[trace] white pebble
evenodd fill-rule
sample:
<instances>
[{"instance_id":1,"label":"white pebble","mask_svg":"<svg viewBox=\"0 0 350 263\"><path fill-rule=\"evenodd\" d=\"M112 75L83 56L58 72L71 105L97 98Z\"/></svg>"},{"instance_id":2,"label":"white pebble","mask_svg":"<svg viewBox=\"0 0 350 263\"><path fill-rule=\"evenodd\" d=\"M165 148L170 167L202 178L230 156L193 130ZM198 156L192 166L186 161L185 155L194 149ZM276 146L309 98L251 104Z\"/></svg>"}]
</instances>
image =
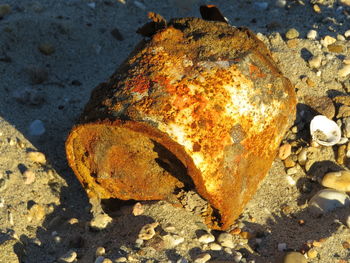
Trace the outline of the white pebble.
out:
<instances>
[{"instance_id":1,"label":"white pebble","mask_svg":"<svg viewBox=\"0 0 350 263\"><path fill-rule=\"evenodd\" d=\"M74 261L75 261L76 257L77 259L77 253L73 250L68 251L66 254L65 254L59 258L60 263L61 262L65 262L70 263Z\"/></svg>"},{"instance_id":2,"label":"white pebble","mask_svg":"<svg viewBox=\"0 0 350 263\"><path fill-rule=\"evenodd\" d=\"M317 214L317 215L329 212L339 207L343 207L348 206L350 205L350 199L348 195L343 192L331 189L323 189L316 193L311 199L308 204L311 212Z\"/></svg>"},{"instance_id":3,"label":"white pebble","mask_svg":"<svg viewBox=\"0 0 350 263\"><path fill-rule=\"evenodd\" d=\"M213 251L218 251L222 249L222 247L218 244L214 242L213 242L209 244L209 249Z\"/></svg>"},{"instance_id":4,"label":"white pebble","mask_svg":"<svg viewBox=\"0 0 350 263\"><path fill-rule=\"evenodd\" d=\"M291 176L287 175L286 177L288 184L292 186L296 185L296 182Z\"/></svg>"},{"instance_id":5,"label":"white pebble","mask_svg":"<svg viewBox=\"0 0 350 263\"><path fill-rule=\"evenodd\" d=\"M345 31L344 35L347 39L348 38L350 37L350 29L346 31Z\"/></svg>"},{"instance_id":6,"label":"white pebble","mask_svg":"<svg viewBox=\"0 0 350 263\"><path fill-rule=\"evenodd\" d=\"M105 248L103 247L98 247L96 250L95 255L97 256L101 256L105 254Z\"/></svg>"},{"instance_id":7,"label":"white pebble","mask_svg":"<svg viewBox=\"0 0 350 263\"><path fill-rule=\"evenodd\" d=\"M292 167L287 170L287 175L293 175L298 173L298 169L295 165L295 167Z\"/></svg>"},{"instance_id":8,"label":"white pebble","mask_svg":"<svg viewBox=\"0 0 350 263\"><path fill-rule=\"evenodd\" d=\"M325 35L325 37L321 39L320 43L325 47L329 46L330 45L335 43L336 41L336 39L332 37L327 35L326 37Z\"/></svg>"},{"instance_id":9,"label":"white pebble","mask_svg":"<svg viewBox=\"0 0 350 263\"><path fill-rule=\"evenodd\" d=\"M331 188L340 191L346 192L350 192L350 171L347 171L343 170L345 171L331 172L327 173L322 179L322 180L321 184L325 187Z\"/></svg>"},{"instance_id":10,"label":"white pebble","mask_svg":"<svg viewBox=\"0 0 350 263\"><path fill-rule=\"evenodd\" d=\"M308 62L310 67L313 68L319 68L321 65L322 60L322 56L320 55L316 55L318 56L313 56Z\"/></svg>"},{"instance_id":11,"label":"white pebble","mask_svg":"<svg viewBox=\"0 0 350 263\"><path fill-rule=\"evenodd\" d=\"M168 249L171 249L175 247L184 242L184 238L180 236L176 235L166 234L168 235L163 236L162 238L164 242L164 246Z\"/></svg>"},{"instance_id":12,"label":"white pebble","mask_svg":"<svg viewBox=\"0 0 350 263\"><path fill-rule=\"evenodd\" d=\"M25 176L25 180L24 184L29 185L27 184L32 184L35 180L36 177L34 172L30 170L26 170L23 174L24 178Z\"/></svg>"},{"instance_id":13,"label":"white pebble","mask_svg":"<svg viewBox=\"0 0 350 263\"><path fill-rule=\"evenodd\" d=\"M235 263L239 263L243 257L242 253L241 253L237 251L236 250L233 254L233 259Z\"/></svg>"},{"instance_id":14,"label":"white pebble","mask_svg":"<svg viewBox=\"0 0 350 263\"><path fill-rule=\"evenodd\" d=\"M206 243L207 244L212 242L215 241L215 237L211 234L209 233L205 233L207 234L204 234L198 238L198 241L202 243Z\"/></svg>"},{"instance_id":15,"label":"white pebble","mask_svg":"<svg viewBox=\"0 0 350 263\"><path fill-rule=\"evenodd\" d=\"M286 0L277 0L275 4L276 4L277 7L284 8L286 4Z\"/></svg>"},{"instance_id":16,"label":"white pebble","mask_svg":"<svg viewBox=\"0 0 350 263\"><path fill-rule=\"evenodd\" d=\"M349 229L350 227L350 215L349 215L346 220L346 224Z\"/></svg>"},{"instance_id":17,"label":"white pebble","mask_svg":"<svg viewBox=\"0 0 350 263\"><path fill-rule=\"evenodd\" d=\"M41 120L35 120L30 124L29 129L29 134L33 136L39 136L44 134L46 130L44 124Z\"/></svg>"},{"instance_id":18,"label":"white pebble","mask_svg":"<svg viewBox=\"0 0 350 263\"><path fill-rule=\"evenodd\" d=\"M278 251L281 251L282 252L286 250L287 246L287 244L285 243L278 243Z\"/></svg>"},{"instance_id":19,"label":"white pebble","mask_svg":"<svg viewBox=\"0 0 350 263\"><path fill-rule=\"evenodd\" d=\"M143 226L138 235L138 238L144 240L150 240L155 234L155 230L154 230L159 224L158 222L154 222L154 223L147 224L144 226Z\"/></svg>"},{"instance_id":20,"label":"white pebble","mask_svg":"<svg viewBox=\"0 0 350 263\"><path fill-rule=\"evenodd\" d=\"M40 152L28 152L27 154L27 158L31 161L35 163L44 164L46 164L46 158L44 154Z\"/></svg>"},{"instance_id":21,"label":"white pebble","mask_svg":"<svg viewBox=\"0 0 350 263\"><path fill-rule=\"evenodd\" d=\"M310 30L307 34L307 39L314 40L316 39L318 34L316 30Z\"/></svg>"},{"instance_id":22,"label":"white pebble","mask_svg":"<svg viewBox=\"0 0 350 263\"><path fill-rule=\"evenodd\" d=\"M346 39L343 35L339 34L337 36L337 40L341 41L345 41Z\"/></svg>"},{"instance_id":23,"label":"white pebble","mask_svg":"<svg viewBox=\"0 0 350 263\"><path fill-rule=\"evenodd\" d=\"M343 66L340 70L339 68L338 75L341 77L346 77L349 73L350 75L350 65L343 65Z\"/></svg>"},{"instance_id":24,"label":"white pebble","mask_svg":"<svg viewBox=\"0 0 350 263\"><path fill-rule=\"evenodd\" d=\"M95 216L94 216L92 220L90 222L90 227L96 230L100 230L105 229L108 225L108 224L112 222L112 218L110 217L106 214L99 214Z\"/></svg>"},{"instance_id":25,"label":"white pebble","mask_svg":"<svg viewBox=\"0 0 350 263\"><path fill-rule=\"evenodd\" d=\"M207 253L200 255L194 260L194 263L204 263L210 260L211 259L211 255Z\"/></svg>"},{"instance_id":26,"label":"white pebble","mask_svg":"<svg viewBox=\"0 0 350 263\"><path fill-rule=\"evenodd\" d=\"M234 248L235 244L234 246L233 240L231 235L227 233L221 233L218 237L217 241L221 246L230 248Z\"/></svg>"}]
</instances>

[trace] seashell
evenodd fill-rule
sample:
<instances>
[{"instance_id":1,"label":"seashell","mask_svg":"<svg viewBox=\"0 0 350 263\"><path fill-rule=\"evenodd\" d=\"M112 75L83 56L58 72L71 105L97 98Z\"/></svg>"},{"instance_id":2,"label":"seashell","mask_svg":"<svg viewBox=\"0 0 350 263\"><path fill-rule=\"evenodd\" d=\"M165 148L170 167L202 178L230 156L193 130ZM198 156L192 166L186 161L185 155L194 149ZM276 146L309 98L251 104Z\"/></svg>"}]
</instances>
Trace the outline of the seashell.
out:
<instances>
[{"instance_id":1,"label":"seashell","mask_svg":"<svg viewBox=\"0 0 350 263\"><path fill-rule=\"evenodd\" d=\"M317 115L311 120L310 127L310 132L313 140L317 142L319 144L325 146L332 146L336 144L340 141L341 137L341 131L339 126L333 121L322 115Z\"/></svg>"}]
</instances>

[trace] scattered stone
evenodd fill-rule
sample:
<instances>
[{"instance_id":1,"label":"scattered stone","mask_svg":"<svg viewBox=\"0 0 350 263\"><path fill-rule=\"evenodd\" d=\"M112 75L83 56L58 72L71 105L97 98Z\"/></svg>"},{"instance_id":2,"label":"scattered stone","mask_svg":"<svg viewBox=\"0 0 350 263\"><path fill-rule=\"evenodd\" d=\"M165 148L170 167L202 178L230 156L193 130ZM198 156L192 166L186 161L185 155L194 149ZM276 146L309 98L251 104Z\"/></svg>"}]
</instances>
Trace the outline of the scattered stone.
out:
<instances>
[{"instance_id":1,"label":"scattered stone","mask_svg":"<svg viewBox=\"0 0 350 263\"><path fill-rule=\"evenodd\" d=\"M207 253L203 254L202 254L196 257L196 260L195 258L194 263L205 263L211 259L211 255Z\"/></svg>"},{"instance_id":2,"label":"scattered stone","mask_svg":"<svg viewBox=\"0 0 350 263\"><path fill-rule=\"evenodd\" d=\"M27 218L28 222L40 222L46 215L45 207L43 205L37 204L35 204L29 209Z\"/></svg>"},{"instance_id":3,"label":"scattered stone","mask_svg":"<svg viewBox=\"0 0 350 263\"><path fill-rule=\"evenodd\" d=\"M0 18L2 18L7 15L11 13L11 6L7 4L1 4L0 7Z\"/></svg>"},{"instance_id":4,"label":"scattered stone","mask_svg":"<svg viewBox=\"0 0 350 263\"><path fill-rule=\"evenodd\" d=\"M31 161L35 163L38 163L44 165L46 164L46 158L44 154L40 152L28 152L27 154L27 158Z\"/></svg>"},{"instance_id":5,"label":"scattered stone","mask_svg":"<svg viewBox=\"0 0 350 263\"><path fill-rule=\"evenodd\" d=\"M76 218L72 218L68 220L68 224L73 225L79 223L79 220Z\"/></svg>"},{"instance_id":6,"label":"scattered stone","mask_svg":"<svg viewBox=\"0 0 350 263\"><path fill-rule=\"evenodd\" d=\"M307 261L304 255L298 252L289 252L284 256L283 263L307 263Z\"/></svg>"},{"instance_id":7,"label":"scattered stone","mask_svg":"<svg viewBox=\"0 0 350 263\"><path fill-rule=\"evenodd\" d=\"M343 35L339 34L337 36L337 40L340 41L345 41L346 39Z\"/></svg>"},{"instance_id":8,"label":"scattered stone","mask_svg":"<svg viewBox=\"0 0 350 263\"><path fill-rule=\"evenodd\" d=\"M43 43L38 46L39 51L43 54L48 56L54 53L55 52L55 48L52 44L48 43Z\"/></svg>"},{"instance_id":9,"label":"scattered stone","mask_svg":"<svg viewBox=\"0 0 350 263\"><path fill-rule=\"evenodd\" d=\"M77 253L73 250L69 250L69 251L58 259L58 261L64 263L62 262L69 263L73 262L75 261L77 257Z\"/></svg>"},{"instance_id":10,"label":"scattered stone","mask_svg":"<svg viewBox=\"0 0 350 263\"><path fill-rule=\"evenodd\" d=\"M185 239L182 237L178 235L166 234L168 235L163 236L162 238L164 242L164 247L167 249L172 249L179 245L179 244L183 243Z\"/></svg>"},{"instance_id":11,"label":"scattered stone","mask_svg":"<svg viewBox=\"0 0 350 263\"><path fill-rule=\"evenodd\" d=\"M112 261L111 260L106 258L102 256L98 256L95 260L94 263L112 263Z\"/></svg>"},{"instance_id":12,"label":"scattered stone","mask_svg":"<svg viewBox=\"0 0 350 263\"><path fill-rule=\"evenodd\" d=\"M344 35L347 39L348 38L350 37L350 29L346 31L345 30Z\"/></svg>"},{"instance_id":13,"label":"scattered stone","mask_svg":"<svg viewBox=\"0 0 350 263\"><path fill-rule=\"evenodd\" d=\"M98 247L96 250L95 254L98 258L98 256L103 256L106 252L104 247Z\"/></svg>"},{"instance_id":14,"label":"scattered stone","mask_svg":"<svg viewBox=\"0 0 350 263\"><path fill-rule=\"evenodd\" d=\"M286 143L281 146L280 145L279 152L279 158L282 160L284 160L290 156L291 152L291 145L288 143Z\"/></svg>"},{"instance_id":15,"label":"scattered stone","mask_svg":"<svg viewBox=\"0 0 350 263\"><path fill-rule=\"evenodd\" d=\"M278 243L278 251L282 251L281 252L286 250L287 248L287 244L285 243Z\"/></svg>"},{"instance_id":16,"label":"scattered stone","mask_svg":"<svg viewBox=\"0 0 350 263\"><path fill-rule=\"evenodd\" d=\"M307 251L307 254L308 258L312 259L317 257L318 253L315 249L311 248L311 249Z\"/></svg>"},{"instance_id":17,"label":"scattered stone","mask_svg":"<svg viewBox=\"0 0 350 263\"><path fill-rule=\"evenodd\" d=\"M296 181L290 176L288 175L287 174L286 179L289 185L293 186L296 185Z\"/></svg>"},{"instance_id":18,"label":"scattered stone","mask_svg":"<svg viewBox=\"0 0 350 263\"><path fill-rule=\"evenodd\" d=\"M235 263L237 263L241 262L241 261L243 257L242 253L238 252L240 251L235 251L233 254L233 259Z\"/></svg>"},{"instance_id":19,"label":"scattered stone","mask_svg":"<svg viewBox=\"0 0 350 263\"><path fill-rule=\"evenodd\" d=\"M346 150L347 146L345 145L341 145L338 147L337 156L336 162L341 165L343 165L345 161L346 157Z\"/></svg>"},{"instance_id":20,"label":"scattered stone","mask_svg":"<svg viewBox=\"0 0 350 263\"><path fill-rule=\"evenodd\" d=\"M288 30L285 35L287 39L291 40L292 39L298 38L299 36L299 32L294 28L292 28Z\"/></svg>"},{"instance_id":21,"label":"scattered stone","mask_svg":"<svg viewBox=\"0 0 350 263\"><path fill-rule=\"evenodd\" d=\"M321 65L322 60L322 56L320 55L315 55L317 56L313 56L308 62L310 67L313 68L319 68Z\"/></svg>"},{"instance_id":22,"label":"scattered stone","mask_svg":"<svg viewBox=\"0 0 350 263\"><path fill-rule=\"evenodd\" d=\"M202 243L206 243L207 244L212 242L215 241L215 237L211 234L209 233L207 233L203 235L198 238L198 241Z\"/></svg>"},{"instance_id":23,"label":"scattered stone","mask_svg":"<svg viewBox=\"0 0 350 263\"><path fill-rule=\"evenodd\" d=\"M347 227L350 228L350 215L346 218L346 222L345 222Z\"/></svg>"},{"instance_id":24,"label":"scattered stone","mask_svg":"<svg viewBox=\"0 0 350 263\"><path fill-rule=\"evenodd\" d=\"M343 248L345 249L349 249L350 247L350 243L348 241L344 241L342 244Z\"/></svg>"},{"instance_id":25,"label":"scattered stone","mask_svg":"<svg viewBox=\"0 0 350 263\"><path fill-rule=\"evenodd\" d=\"M288 40L287 43L286 43L289 48L295 48L297 47L299 43L299 39L295 38L295 39Z\"/></svg>"},{"instance_id":26,"label":"scattered stone","mask_svg":"<svg viewBox=\"0 0 350 263\"><path fill-rule=\"evenodd\" d=\"M350 192L350 171L340 171L336 172L331 172L326 174L323 178L321 184L325 187L331 188L339 191ZM339 147L339 148L343 146L343 145Z\"/></svg>"},{"instance_id":27,"label":"scattered stone","mask_svg":"<svg viewBox=\"0 0 350 263\"><path fill-rule=\"evenodd\" d=\"M321 214L327 213L339 207L343 207L348 206L350 205L350 199L348 195L343 192L331 189L323 189L316 193L311 199L308 204L311 212L318 215Z\"/></svg>"},{"instance_id":28,"label":"scattered stone","mask_svg":"<svg viewBox=\"0 0 350 263\"><path fill-rule=\"evenodd\" d=\"M327 35L328 36L326 36L320 41L321 43L324 47L328 47L330 45L335 43L336 41L336 39L332 37Z\"/></svg>"},{"instance_id":29,"label":"scattered stone","mask_svg":"<svg viewBox=\"0 0 350 263\"><path fill-rule=\"evenodd\" d=\"M350 117L350 107L346 105L341 105L338 110L337 119L343 118Z\"/></svg>"},{"instance_id":30,"label":"scattered stone","mask_svg":"<svg viewBox=\"0 0 350 263\"><path fill-rule=\"evenodd\" d=\"M316 30L310 30L307 34L307 38L311 40L315 40L317 36L318 35Z\"/></svg>"},{"instance_id":31,"label":"scattered stone","mask_svg":"<svg viewBox=\"0 0 350 263\"><path fill-rule=\"evenodd\" d=\"M297 159L298 157L298 163L303 166L306 164L307 160L307 156L308 150L307 148L303 148L299 153Z\"/></svg>"},{"instance_id":32,"label":"scattered stone","mask_svg":"<svg viewBox=\"0 0 350 263\"><path fill-rule=\"evenodd\" d=\"M339 0L339 3L343 5L350 6L350 0Z\"/></svg>"},{"instance_id":33,"label":"scattered stone","mask_svg":"<svg viewBox=\"0 0 350 263\"><path fill-rule=\"evenodd\" d=\"M125 257L122 257L118 258L114 261L119 263L123 262L127 262L127 258Z\"/></svg>"},{"instance_id":34,"label":"scattered stone","mask_svg":"<svg viewBox=\"0 0 350 263\"><path fill-rule=\"evenodd\" d=\"M350 72L350 65L343 65L341 69L338 70L338 75L341 77L346 77Z\"/></svg>"},{"instance_id":35,"label":"scattered stone","mask_svg":"<svg viewBox=\"0 0 350 263\"><path fill-rule=\"evenodd\" d=\"M286 170L287 175L293 175L298 173L298 168L297 167L293 167L288 169L287 168L287 172Z\"/></svg>"},{"instance_id":36,"label":"scattered stone","mask_svg":"<svg viewBox=\"0 0 350 263\"><path fill-rule=\"evenodd\" d=\"M230 248L234 248L234 243L232 237L233 236L227 233L222 233L218 236L217 241L221 246Z\"/></svg>"},{"instance_id":37,"label":"scattered stone","mask_svg":"<svg viewBox=\"0 0 350 263\"><path fill-rule=\"evenodd\" d=\"M343 123L342 128L343 136L347 137L345 138L350 138L350 117L345 117L347 118L343 118L342 121Z\"/></svg>"},{"instance_id":38,"label":"scattered stone","mask_svg":"<svg viewBox=\"0 0 350 263\"><path fill-rule=\"evenodd\" d=\"M316 85L314 81L310 78L306 78L306 84L310 87L314 87Z\"/></svg>"},{"instance_id":39,"label":"scattered stone","mask_svg":"<svg viewBox=\"0 0 350 263\"><path fill-rule=\"evenodd\" d=\"M284 165L286 168L290 168L295 166L296 164L296 162L291 158L289 157L284 160Z\"/></svg>"},{"instance_id":40,"label":"scattered stone","mask_svg":"<svg viewBox=\"0 0 350 263\"><path fill-rule=\"evenodd\" d=\"M315 4L314 6L313 4L313 9L315 13L321 13L321 7L320 9L319 5Z\"/></svg>"},{"instance_id":41,"label":"scattered stone","mask_svg":"<svg viewBox=\"0 0 350 263\"><path fill-rule=\"evenodd\" d=\"M39 136L43 135L46 131L44 124L41 120L35 120L30 124L29 129L29 134L32 136Z\"/></svg>"},{"instance_id":42,"label":"scattered stone","mask_svg":"<svg viewBox=\"0 0 350 263\"><path fill-rule=\"evenodd\" d=\"M234 229L230 231L230 234L234 235L238 235L242 232L241 228L237 227L234 228Z\"/></svg>"},{"instance_id":43,"label":"scattered stone","mask_svg":"<svg viewBox=\"0 0 350 263\"><path fill-rule=\"evenodd\" d=\"M158 222L154 222L154 223L147 224L144 226L143 226L138 235L138 238L144 240L150 240L155 234L155 229L159 224Z\"/></svg>"},{"instance_id":44,"label":"scattered stone","mask_svg":"<svg viewBox=\"0 0 350 263\"><path fill-rule=\"evenodd\" d=\"M277 0L275 3L277 7L282 8L284 8L286 5L287 1L285 0Z\"/></svg>"},{"instance_id":45,"label":"scattered stone","mask_svg":"<svg viewBox=\"0 0 350 263\"><path fill-rule=\"evenodd\" d=\"M99 214L95 216L94 216L92 220L90 222L90 227L95 230L101 230L105 229L108 225L108 224L112 222L112 218L110 217L106 214Z\"/></svg>"},{"instance_id":46,"label":"scattered stone","mask_svg":"<svg viewBox=\"0 0 350 263\"><path fill-rule=\"evenodd\" d=\"M137 202L133 207L133 208L132 212L134 216L138 216L143 214L144 213L144 209L141 203L139 202Z\"/></svg>"},{"instance_id":47,"label":"scattered stone","mask_svg":"<svg viewBox=\"0 0 350 263\"><path fill-rule=\"evenodd\" d=\"M24 184L29 185L27 184L32 184L35 180L36 177L34 172L31 170L26 170L23 174L23 175L25 179Z\"/></svg>"},{"instance_id":48,"label":"scattered stone","mask_svg":"<svg viewBox=\"0 0 350 263\"><path fill-rule=\"evenodd\" d=\"M213 251L217 251L222 250L222 247L218 244L214 242L210 243L209 244L209 249Z\"/></svg>"},{"instance_id":49,"label":"scattered stone","mask_svg":"<svg viewBox=\"0 0 350 263\"><path fill-rule=\"evenodd\" d=\"M335 53L340 53L344 52L344 48L343 45L337 44L332 44L327 46L328 51Z\"/></svg>"}]
</instances>

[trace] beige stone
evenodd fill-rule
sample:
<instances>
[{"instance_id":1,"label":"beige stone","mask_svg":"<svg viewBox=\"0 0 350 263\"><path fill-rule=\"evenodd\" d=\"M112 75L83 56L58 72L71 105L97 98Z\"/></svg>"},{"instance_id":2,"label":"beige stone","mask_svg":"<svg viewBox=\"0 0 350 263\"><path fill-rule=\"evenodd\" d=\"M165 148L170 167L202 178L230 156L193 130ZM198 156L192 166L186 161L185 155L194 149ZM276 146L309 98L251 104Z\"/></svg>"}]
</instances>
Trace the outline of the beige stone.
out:
<instances>
[{"instance_id":1,"label":"beige stone","mask_svg":"<svg viewBox=\"0 0 350 263\"><path fill-rule=\"evenodd\" d=\"M337 172L332 172L328 173L323 177L322 181L322 185L326 187L335 189L339 191L341 191L350 192L350 171L341 171Z\"/></svg>"}]
</instances>

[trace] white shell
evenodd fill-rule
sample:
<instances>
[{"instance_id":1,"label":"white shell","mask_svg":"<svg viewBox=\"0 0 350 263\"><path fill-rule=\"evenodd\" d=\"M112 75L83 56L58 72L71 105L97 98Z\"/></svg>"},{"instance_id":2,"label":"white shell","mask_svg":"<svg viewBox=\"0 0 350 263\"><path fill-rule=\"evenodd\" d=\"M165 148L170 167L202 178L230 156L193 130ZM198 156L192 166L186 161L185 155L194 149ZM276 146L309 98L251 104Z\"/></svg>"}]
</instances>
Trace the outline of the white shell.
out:
<instances>
[{"instance_id":1,"label":"white shell","mask_svg":"<svg viewBox=\"0 0 350 263\"><path fill-rule=\"evenodd\" d=\"M310 132L313 140L317 142L319 144L325 146L332 146L336 144L340 141L341 137L341 132L340 128L337 124L337 123L329 119L325 116L321 115L316 115L312 120L310 124Z\"/></svg>"}]
</instances>

